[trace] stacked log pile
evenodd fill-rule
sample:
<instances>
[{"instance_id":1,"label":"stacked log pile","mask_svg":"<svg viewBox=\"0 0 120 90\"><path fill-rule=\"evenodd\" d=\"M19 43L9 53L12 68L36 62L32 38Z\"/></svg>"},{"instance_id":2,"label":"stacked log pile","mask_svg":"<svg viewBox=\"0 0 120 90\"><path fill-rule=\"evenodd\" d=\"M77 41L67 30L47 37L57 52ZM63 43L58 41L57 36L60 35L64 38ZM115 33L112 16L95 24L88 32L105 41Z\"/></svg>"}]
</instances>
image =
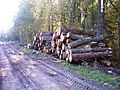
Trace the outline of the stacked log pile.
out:
<instances>
[{"instance_id":1,"label":"stacked log pile","mask_svg":"<svg viewBox=\"0 0 120 90\"><path fill-rule=\"evenodd\" d=\"M69 32L65 32L59 31L54 33L53 36L51 44L52 48L52 53L54 53L58 55L60 59L64 59L69 62L80 61L90 61L99 60L103 60L107 59L107 58L112 56L112 52L111 49L105 47L105 44L103 43L104 39L103 37L92 37L91 31L81 31L79 30L80 33L79 34L77 29L75 33L75 30L74 30ZM103 63L109 64L106 61Z\"/></svg>"},{"instance_id":2,"label":"stacked log pile","mask_svg":"<svg viewBox=\"0 0 120 90\"><path fill-rule=\"evenodd\" d=\"M59 59L63 58L61 56L63 52L61 52L65 50L65 48L67 37L67 31L63 30L59 30L58 32L54 32L51 43L52 49L52 53L56 54L61 58Z\"/></svg>"},{"instance_id":3,"label":"stacked log pile","mask_svg":"<svg viewBox=\"0 0 120 90\"><path fill-rule=\"evenodd\" d=\"M38 50L40 50L49 54L50 52L51 54L51 50L52 46L51 48L51 43L53 32L49 31L45 31L39 30L39 31L34 37L33 46L32 44L33 49Z\"/></svg>"},{"instance_id":4,"label":"stacked log pile","mask_svg":"<svg viewBox=\"0 0 120 90\"><path fill-rule=\"evenodd\" d=\"M56 55L61 59L63 59L69 62L80 61L94 61L96 60L100 62L106 64L104 65L110 66L111 64L110 62L106 62L106 60L107 58L112 56L112 52L111 49L105 47L104 40L104 38L102 37L94 37L92 36L93 32L88 30L60 30L54 33L49 31L42 31L40 30L36 35L34 39L33 47L37 50L41 50L47 53Z\"/></svg>"}]
</instances>

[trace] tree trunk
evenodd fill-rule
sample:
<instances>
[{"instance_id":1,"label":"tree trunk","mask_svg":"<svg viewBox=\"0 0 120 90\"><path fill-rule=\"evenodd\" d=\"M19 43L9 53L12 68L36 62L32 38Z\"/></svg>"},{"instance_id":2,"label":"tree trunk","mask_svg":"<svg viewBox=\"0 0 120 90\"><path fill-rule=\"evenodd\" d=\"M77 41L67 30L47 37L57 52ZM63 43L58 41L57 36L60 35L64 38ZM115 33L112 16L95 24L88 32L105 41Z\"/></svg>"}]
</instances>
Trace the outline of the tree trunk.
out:
<instances>
[{"instance_id":1,"label":"tree trunk","mask_svg":"<svg viewBox=\"0 0 120 90\"><path fill-rule=\"evenodd\" d=\"M82 39L79 39L68 44L68 47L71 48L75 48L81 45L84 45L89 43L93 41L94 42L99 42L104 40L104 38L102 37L97 37L93 38L87 38L80 40Z\"/></svg>"},{"instance_id":2,"label":"tree trunk","mask_svg":"<svg viewBox=\"0 0 120 90\"><path fill-rule=\"evenodd\" d=\"M97 36L104 36L105 32L104 28L103 24L104 26L103 20L104 22L103 17L103 0L98 0L98 5L97 10L98 14L97 21Z\"/></svg>"},{"instance_id":3,"label":"tree trunk","mask_svg":"<svg viewBox=\"0 0 120 90\"><path fill-rule=\"evenodd\" d=\"M97 52L104 52L108 50L111 51L110 49L106 48L97 48L85 49L79 49L75 48L77 49L72 49L68 50L68 52L76 54L77 53L84 53Z\"/></svg>"},{"instance_id":4,"label":"tree trunk","mask_svg":"<svg viewBox=\"0 0 120 90\"><path fill-rule=\"evenodd\" d=\"M84 37L82 36L73 34L70 32L68 33L67 34L67 38L69 38L73 40L83 39L82 38Z\"/></svg>"},{"instance_id":5,"label":"tree trunk","mask_svg":"<svg viewBox=\"0 0 120 90\"><path fill-rule=\"evenodd\" d=\"M74 20L75 10L76 0L72 0L71 5L70 18L70 27L69 25L70 29L72 29L74 28Z\"/></svg>"},{"instance_id":6,"label":"tree trunk","mask_svg":"<svg viewBox=\"0 0 120 90\"><path fill-rule=\"evenodd\" d=\"M102 60L106 58L111 56L108 51L104 52L95 52L85 53L81 53L73 54L69 53L68 57L66 58L68 58L70 62L82 60L88 61L92 61L97 59L98 60Z\"/></svg>"}]
</instances>

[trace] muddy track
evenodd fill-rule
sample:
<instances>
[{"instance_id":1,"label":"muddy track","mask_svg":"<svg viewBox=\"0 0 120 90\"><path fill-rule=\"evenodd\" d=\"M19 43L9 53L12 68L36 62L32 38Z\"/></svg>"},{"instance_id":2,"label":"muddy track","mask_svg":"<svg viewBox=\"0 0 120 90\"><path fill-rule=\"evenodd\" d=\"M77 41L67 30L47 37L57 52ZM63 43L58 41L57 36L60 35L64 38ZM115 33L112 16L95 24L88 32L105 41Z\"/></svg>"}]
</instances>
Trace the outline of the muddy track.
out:
<instances>
[{"instance_id":1,"label":"muddy track","mask_svg":"<svg viewBox=\"0 0 120 90\"><path fill-rule=\"evenodd\" d=\"M47 68L55 72L63 77L68 81L75 85L78 85L76 86L86 90L96 90L98 89L90 85L89 86L87 85L82 84L82 83L77 81L76 79L76 81L66 75L61 72L60 72L53 67L49 65L48 65L45 63L39 60L38 62L38 59L36 59L32 57L26 55L27 58L25 59L29 59L27 60L31 59L35 62L37 62L41 64ZM19 54L19 52L18 52L8 45L10 49L14 51L15 53ZM12 64L13 64L10 59L11 64L12 66L15 66L13 65ZM37 66L40 68L42 67ZM21 70L23 70L22 67ZM6 56L8 55L7 53ZM8 57L9 59L9 56ZM22 73L22 75L23 75L23 74ZM19 76L18 75L18 77L19 77ZM25 79L26 79L26 78L25 77ZM27 81L28 81L28 80L27 79Z\"/></svg>"},{"instance_id":2,"label":"muddy track","mask_svg":"<svg viewBox=\"0 0 120 90\"><path fill-rule=\"evenodd\" d=\"M27 89L28 89L29 86L35 90L39 90L35 87L37 86L36 83L35 81L34 83L34 79L28 76L27 77L26 71L24 66L23 68L23 64L21 61L19 64L17 63L12 62L12 60L6 50L7 49L9 48L5 48L5 45L3 49L3 50L5 53L5 55L8 59L10 63L12 68L12 72L14 76L18 76L16 77L18 78L20 83L22 87L22 88ZM41 88L40 86L39 88ZM22 64L20 64L20 63L21 63ZM21 65L22 65L22 66L21 67Z\"/></svg>"},{"instance_id":3,"label":"muddy track","mask_svg":"<svg viewBox=\"0 0 120 90\"><path fill-rule=\"evenodd\" d=\"M58 87L59 88L60 88L59 86L62 86L60 87L65 89L64 90L107 90L107 88L100 87L102 88L99 89L99 88L88 83L75 77L70 74L66 73L62 70L56 70L58 69L46 63L41 60L34 57L33 57L26 55L21 55L20 52L11 46L7 44L3 46L2 50L4 51L5 55L9 61L11 65L12 69L11 72L12 70L13 75L17 77L19 79L19 83L22 85L20 86L26 90L30 90L27 88L29 87L33 90L44 90L40 84L40 77L38 81L37 78L35 78L30 75L28 75L27 70L28 66L29 68L28 64L25 63L30 62L34 62L35 69L37 68L38 71L35 72L39 72L39 71L47 77L47 78L50 77L50 81L51 79L54 83L54 80L57 80L58 83L57 84L60 84L60 82L65 83L61 85L63 85L64 86L58 85ZM11 55L20 56L20 57L22 56L24 60L19 60L16 64L15 59L14 61L12 57L11 59ZM63 90L63 89L56 89L59 90ZM53 90L57 90L55 89L50 89ZM67 84L71 83L70 84L70 85ZM50 83L45 83L48 84Z\"/></svg>"},{"instance_id":4,"label":"muddy track","mask_svg":"<svg viewBox=\"0 0 120 90\"><path fill-rule=\"evenodd\" d=\"M2 70L1 69L3 65L2 66L1 59L1 54L0 56L0 90L2 90L2 88L3 82L2 84L3 80L2 75Z\"/></svg>"}]
</instances>

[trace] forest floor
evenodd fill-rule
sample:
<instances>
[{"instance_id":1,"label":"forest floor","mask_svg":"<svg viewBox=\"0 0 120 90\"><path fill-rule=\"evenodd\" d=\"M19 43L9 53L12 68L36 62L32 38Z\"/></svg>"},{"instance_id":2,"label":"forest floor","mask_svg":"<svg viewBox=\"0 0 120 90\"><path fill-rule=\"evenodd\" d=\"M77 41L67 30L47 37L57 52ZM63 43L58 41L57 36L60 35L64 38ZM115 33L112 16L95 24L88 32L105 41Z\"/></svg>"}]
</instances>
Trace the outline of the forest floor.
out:
<instances>
[{"instance_id":1,"label":"forest floor","mask_svg":"<svg viewBox=\"0 0 120 90\"><path fill-rule=\"evenodd\" d=\"M10 42L9 43L3 42L5 43L0 43L0 90L112 90L112 86L106 83L99 83L95 81L86 79L81 76L80 76L75 72L72 70L64 68L62 68L66 65L68 68L69 64L64 64L66 62L62 62L64 61L55 58L49 55L42 53L38 55L34 54L38 52L31 52L25 53L24 50L20 49L21 48L16 47L16 43ZM117 77L117 74L116 75Z\"/></svg>"}]
</instances>

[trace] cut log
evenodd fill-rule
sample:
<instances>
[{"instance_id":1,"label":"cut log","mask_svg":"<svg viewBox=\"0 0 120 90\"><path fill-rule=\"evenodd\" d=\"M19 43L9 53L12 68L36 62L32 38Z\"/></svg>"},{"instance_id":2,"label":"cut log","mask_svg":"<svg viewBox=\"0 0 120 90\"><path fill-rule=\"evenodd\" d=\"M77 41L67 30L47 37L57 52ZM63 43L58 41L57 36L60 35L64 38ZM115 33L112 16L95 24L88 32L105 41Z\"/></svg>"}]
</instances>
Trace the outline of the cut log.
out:
<instances>
[{"instance_id":1,"label":"cut log","mask_svg":"<svg viewBox=\"0 0 120 90\"><path fill-rule=\"evenodd\" d=\"M46 54L51 54L51 46L46 46L43 48L43 52L48 53Z\"/></svg>"},{"instance_id":2,"label":"cut log","mask_svg":"<svg viewBox=\"0 0 120 90\"><path fill-rule=\"evenodd\" d=\"M66 58L66 53L64 52L61 53L63 54L60 54L59 58L65 60Z\"/></svg>"},{"instance_id":3,"label":"cut log","mask_svg":"<svg viewBox=\"0 0 120 90\"><path fill-rule=\"evenodd\" d=\"M62 50L65 51L65 44L63 42L62 46Z\"/></svg>"},{"instance_id":4,"label":"cut log","mask_svg":"<svg viewBox=\"0 0 120 90\"><path fill-rule=\"evenodd\" d=\"M84 40L79 39L68 44L68 47L71 48L75 48L81 45L84 45L89 43L93 41L94 42L99 42L104 40L104 38L102 37L97 37L93 38L88 38L82 39Z\"/></svg>"},{"instance_id":5,"label":"cut log","mask_svg":"<svg viewBox=\"0 0 120 90\"><path fill-rule=\"evenodd\" d=\"M111 61L103 60L102 59L99 63L105 66L108 66L109 67L113 65Z\"/></svg>"},{"instance_id":6,"label":"cut log","mask_svg":"<svg viewBox=\"0 0 120 90\"><path fill-rule=\"evenodd\" d=\"M51 45L52 47L56 47L57 46L55 41L51 41Z\"/></svg>"},{"instance_id":7,"label":"cut log","mask_svg":"<svg viewBox=\"0 0 120 90\"><path fill-rule=\"evenodd\" d=\"M61 52L61 48L58 46L57 45L56 52L58 56L59 56Z\"/></svg>"},{"instance_id":8,"label":"cut log","mask_svg":"<svg viewBox=\"0 0 120 90\"><path fill-rule=\"evenodd\" d=\"M60 47L61 49L62 47L62 43L59 38L56 42L56 45Z\"/></svg>"},{"instance_id":9,"label":"cut log","mask_svg":"<svg viewBox=\"0 0 120 90\"><path fill-rule=\"evenodd\" d=\"M76 35L71 33L70 31L68 34L67 32L67 38L69 38L73 40L83 39L85 37L83 35L79 36L81 35Z\"/></svg>"},{"instance_id":10,"label":"cut log","mask_svg":"<svg viewBox=\"0 0 120 90\"><path fill-rule=\"evenodd\" d=\"M36 40L36 36L34 36L34 42Z\"/></svg>"},{"instance_id":11,"label":"cut log","mask_svg":"<svg viewBox=\"0 0 120 90\"><path fill-rule=\"evenodd\" d=\"M33 43L34 46L39 40L39 38L35 36L34 39L35 39Z\"/></svg>"},{"instance_id":12,"label":"cut log","mask_svg":"<svg viewBox=\"0 0 120 90\"><path fill-rule=\"evenodd\" d=\"M63 34L67 34L69 31L65 29L60 29L62 30L58 30L56 33L56 37L59 38L60 38L60 36L63 32Z\"/></svg>"},{"instance_id":13,"label":"cut log","mask_svg":"<svg viewBox=\"0 0 120 90\"><path fill-rule=\"evenodd\" d=\"M75 48L77 49L70 49L66 52L70 52L75 54L78 53L83 53L96 52L104 52L108 50L111 51L111 49L107 48L95 48L87 49L81 48L83 49L79 49Z\"/></svg>"},{"instance_id":14,"label":"cut log","mask_svg":"<svg viewBox=\"0 0 120 90\"><path fill-rule=\"evenodd\" d=\"M55 53L55 49L56 48L52 47L52 54Z\"/></svg>"},{"instance_id":15,"label":"cut log","mask_svg":"<svg viewBox=\"0 0 120 90\"><path fill-rule=\"evenodd\" d=\"M86 61L97 60L103 60L104 59L112 56L111 53L112 52L107 51L105 52L94 52L86 53L82 53L72 54L70 51L67 58L69 59L69 62L77 61L82 60Z\"/></svg>"},{"instance_id":16,"label":"cut log","mask_svg":"<svg viewBox=\"0 0 120 90\"><path fill-rule=\"evenodd\" d=\"M91 42L90 44L91 48L93 48L97 47L98 43L96 42Z\"/></svg>"},{"instance_id":17,"label":"cut log","mask_svg":"<svg viewBox=\"0 0 120 90\"><path fill-rule=\"evenodd\" d=\"M99 42L97 46L103 48L105 47L105 44L102 42L100 42L100 44Z\"/></svg>"},{"instance_id":18,"label":"cut log","mask_svg":"<svg viewBox=\"0 0 120 90\"><path fill-rule=\"evenodd\" d=\"M66 41L67 46L70 42L74 41L73 40L72 41L69 37Z\"/></svg>"},{"instance_id":19,"label":"cut log","mask_svg":"<svg viewBox=\"0 0 120 90\"><path fill-rule=\"evenodd\" d=\"M53 33L52 40L53 41L55 41L57 38L56 33L57 32Z\"/></svg>"},{"instance_id":20,"label":"cut log","mask_svg":"<svg viewBox=\"0 0 120 90\"><path fill-rule=\"evenodd\" d=\"M66 34L62 33L61 32L60 39L60 40L62 43L66 43L67 38Z\"/></svg>"},{"instance_id":21,"label":"cut log","mask_svg":"<svg viewBox=\"0 0 120 90\"><path fill-rule=\"evenodd\" d=\"M75 34L87 36L92 36L93 35L93 31L91 30L81 30L78 29L74 30L69 30L74 34Z\"/></svg>"}]
</instances>

